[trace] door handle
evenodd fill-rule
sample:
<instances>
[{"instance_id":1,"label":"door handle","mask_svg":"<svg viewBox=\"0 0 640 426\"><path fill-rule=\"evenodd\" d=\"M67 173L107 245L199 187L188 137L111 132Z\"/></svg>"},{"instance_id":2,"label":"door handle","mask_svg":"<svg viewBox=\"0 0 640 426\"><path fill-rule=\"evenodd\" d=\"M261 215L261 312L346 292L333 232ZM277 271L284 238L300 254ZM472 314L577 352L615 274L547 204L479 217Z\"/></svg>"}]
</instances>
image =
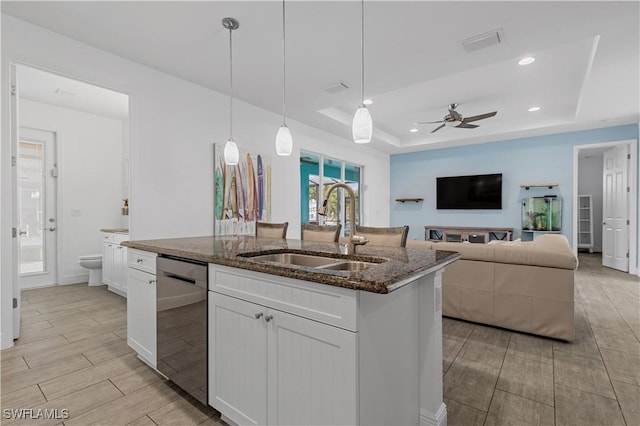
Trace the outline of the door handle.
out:
<instances>
[{"instance_id":1,"label":"door handle","mask_svg":"<svg viewBox=\"0 0 640 426\"><path fill-rule=\"evenodd\" d=\"M44 228L43 231L50 231L52 232L56 230L56 227L50 227L48 228Z\"/></svg>"},{"instance_id":2,"label":"door handle","mask_svg":"<svg viewBox=\"0 0 640 426\"><path fill-rule=\"evenodd\" d=\"M21 231L23 230L19 231L19 234L22 235L26 235L27 233L27 231Z\"/></svg>"}]
</instances>

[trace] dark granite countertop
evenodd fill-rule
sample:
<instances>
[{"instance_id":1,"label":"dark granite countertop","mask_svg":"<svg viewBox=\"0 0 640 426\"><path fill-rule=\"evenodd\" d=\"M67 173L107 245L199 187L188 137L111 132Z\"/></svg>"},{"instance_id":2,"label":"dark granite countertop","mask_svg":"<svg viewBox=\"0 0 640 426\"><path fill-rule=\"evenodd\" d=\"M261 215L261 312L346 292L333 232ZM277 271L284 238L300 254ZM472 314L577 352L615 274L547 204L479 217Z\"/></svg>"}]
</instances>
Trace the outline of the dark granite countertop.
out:
<instances>
[{"instance_id":1,"label":"dark granite countertop","mask_svg":"<svg viewBox=\"0 0 640 426\"><path fill-rule=\"evenodd\" d=\"M458 252L412 248L396 248L368 245L358 246L356 255L343 255L339 244L307 241L258 238L251 236L209 236L199 237L165 239L123 242L123 246L176 257L239 268L352 289L381 293L388 293L405 285L419 277L435 271L460 258ZM340 271L321 269L304 266L286 265L274 263L262 263L251 259L250 255L279 253L292 252L303 254L320 255L341 259L381 262L364 270L356 271Z\"/></svg>"}]
</instances>

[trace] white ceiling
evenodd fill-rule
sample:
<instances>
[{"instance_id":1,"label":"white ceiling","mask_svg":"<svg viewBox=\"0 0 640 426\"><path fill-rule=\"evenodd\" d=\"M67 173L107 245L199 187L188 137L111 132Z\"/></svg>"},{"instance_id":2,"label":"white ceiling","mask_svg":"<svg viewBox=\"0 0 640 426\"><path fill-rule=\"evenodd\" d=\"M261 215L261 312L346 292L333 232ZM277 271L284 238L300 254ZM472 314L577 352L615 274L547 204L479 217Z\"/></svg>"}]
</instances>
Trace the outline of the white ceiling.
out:
<instances>
[{"instance_id":1,"label":"white ceiling","mask_svg":"<svg viewBox=\"0 0 640 426\"><path fill-rule=\"evenodd\" d=\"M640 113L639 3L610 1L564 2L529 1L493 2L371 1L365 2L366 97L375 100L370 107L375 127L373 147L393 153L624 124L637 123ZM151 67L228 94L228 31L223 29L220 20L227 15L239 19L241 28L234 32L234 90L237 98L281 114L281 1L138 2L1 2L1 11ZM287 112L291 118L350 139L350 122L360 98L360 1L287 1ZM459 104L458 111L467 116L498 110L496 117L480 121L477 129L444 128L433 135L429 133L436 125L421 125L418 133L408 133L414 121L440 121L452 101ZM506 40L498 45L467 53L460 43L466 38L500 28ZM351 88L331 95L325 89L343 80ZM537 60L529 66L517 66L517 60L531 54ZM533 104L543 108L534 114L526 111Z\"/></svg>"},{"instance_id":2,"label":"white ceiling","mask_svg":"<svg viewBox=\"0 0 640 426\"><path fill-rule=\"evenodd\" d=\"M27 99L98 115L119 119L126 119L128 115L128 105L129 99L127 95L107 89L68 78L26 66L17 66L17 73L20 99Z\"/></svg>"}]
</instances>

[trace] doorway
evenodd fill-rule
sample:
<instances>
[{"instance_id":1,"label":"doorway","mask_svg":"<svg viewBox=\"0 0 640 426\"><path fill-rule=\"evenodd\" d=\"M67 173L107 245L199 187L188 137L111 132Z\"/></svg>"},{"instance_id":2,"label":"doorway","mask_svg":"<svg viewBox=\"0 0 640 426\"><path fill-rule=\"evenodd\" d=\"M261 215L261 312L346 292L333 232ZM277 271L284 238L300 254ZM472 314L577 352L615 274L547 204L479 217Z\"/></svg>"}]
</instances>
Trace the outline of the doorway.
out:
<instances>
[{"instance_id":1,"label":"doorway","mask_svg":"<svg viewBox=\"0 0 640 426\"><path fill-rule=\"evenodd\" d=\"M58 282L56 254L57 236L57 183L56 135L52 132L22 127L19 132L17 164L18 240L18 260L21 289L52 285Z\"/></svg>"},{"instance_id":2,"label":"doorway","mask_svg":"<svg viewBox=\"0 0 640 426\"><path fill-rule=\"evenodd\" d=\"M638 229L637 218L638 207L637 186L637 140L627 140L614 142L574 146L573 220L573 246L576 253L579 248L599 253L602 265L607 267L638 275L637 254L637 233Z\"/></svg>"},{"instance_id":3,"label":"doorway","mask_svg":"<svg viewBox=\"0 0 640 426\"><path fill-rule=\"evenodd\" d=\"M14 229L12 242L13 310L13 338L18 339L20 332L21 290L34 287L86 283L90 272L78 264L78 257L99 255L102 250L101 228L128 228L129 218L121 213L125 198L129 200L129 134L129 95L26 65L11 64L12 95L11 112L11 143L15 166L12 170L12 220Z\"/></svg>"}]
</instances>

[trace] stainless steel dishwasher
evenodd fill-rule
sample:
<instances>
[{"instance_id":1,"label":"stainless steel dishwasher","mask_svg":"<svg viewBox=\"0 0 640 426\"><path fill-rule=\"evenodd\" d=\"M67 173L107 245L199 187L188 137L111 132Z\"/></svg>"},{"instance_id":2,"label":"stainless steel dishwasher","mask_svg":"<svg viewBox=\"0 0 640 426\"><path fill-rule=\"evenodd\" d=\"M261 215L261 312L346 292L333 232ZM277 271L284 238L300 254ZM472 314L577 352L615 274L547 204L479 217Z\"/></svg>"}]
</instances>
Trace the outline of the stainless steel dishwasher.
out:
<instances>
[{"instance_id":1,"label":"stainless steel dishwasher","mask_svg":"<svg viewBox=\"0 0 640 426\"><path fill-rule=\"evenodd\" d=\"M170 257L157 257L157 369L168 378L199 401L207 406L207 283L208 267L206 263Z\"/></svg>"}]
</instances>

